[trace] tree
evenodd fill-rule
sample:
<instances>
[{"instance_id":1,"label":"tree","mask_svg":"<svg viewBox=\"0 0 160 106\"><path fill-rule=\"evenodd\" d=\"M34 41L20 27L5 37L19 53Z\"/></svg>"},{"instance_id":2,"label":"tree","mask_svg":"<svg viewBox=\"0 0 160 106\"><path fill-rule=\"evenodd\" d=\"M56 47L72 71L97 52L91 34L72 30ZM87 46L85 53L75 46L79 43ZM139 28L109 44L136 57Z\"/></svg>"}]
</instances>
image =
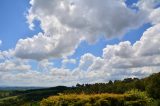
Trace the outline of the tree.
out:
<instances>
[{"instance_id":1,"label":"tree","mask_svg":"<svg viewBox=\"0 0 160 106\"><path fill-rule=\"evenodd\" d=\"M155 74L149 77L149 80L146 82L148 83L146 89L149 95L154 98L156 99L160 99L160 73L156 74Z\"/></svg>"}]
</instances>

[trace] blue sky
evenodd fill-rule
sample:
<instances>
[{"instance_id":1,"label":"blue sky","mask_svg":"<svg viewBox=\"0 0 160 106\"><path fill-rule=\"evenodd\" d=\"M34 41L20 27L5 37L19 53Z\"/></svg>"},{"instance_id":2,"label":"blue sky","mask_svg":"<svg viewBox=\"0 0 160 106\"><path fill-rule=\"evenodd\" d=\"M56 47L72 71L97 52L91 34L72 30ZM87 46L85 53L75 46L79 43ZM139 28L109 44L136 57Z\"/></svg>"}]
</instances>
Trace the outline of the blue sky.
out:
<instances>
[{"instance_id":1,"label":"blue sky","mask_svg":"<svg viewBox=\"0 0 160 106\"><path fill-rule=\"evenodd\" d=\"M143 32L149 33L147 29L149 29L159 24L157 17L159 14L159 7L156 2L136 0L117 1L115 0L108 2L104 0L100 3L92 6L86 2L82 0L82 4L87 7L85 11L78 3L80 2L75 2L75 7L69 4L71 0L68 0L59 4L51 0L45 3L41 0L32 0L29 4L29 0L1 0L0 7L0 11L1 15L0 20L0 37L1 43L0 47L1 63L0 67L4 68L0 70L0 75L4 77L0 81L4 85L12 86L12 81L17 81L16 86L22 86L30 81L28 78L31 72L32 73L36 75L32 78L30 86L42 86L45 81L43 79L42 83L32 81L35 80L39 80L33 78L37 75L41 76L45 74L49 78L51 79L55 77L65 77L54 85L64 85L64 81L62 80L75 73L85 75L83 76L77 76L77 78L84 79L89 79L84 81L72 78L70 83L65 83L69 85L73 85L78 82L83 83L87 82L92 83L97 80L101 82L108 81L99 74L94 76L93 71L103 70L102 72L111 65L111 70L117 70L113 64L117 64L119 63L114 63L112 59L116 58L121 63L124 55L127 61L130 61L135 55L139 55L135 59L142 55L136 53L146 52L148 53L149 49L142 51L135 50L137 43L137 41L144 42L140 40L143 36L148 36ZM126 77L143 77L153 72L156 67L153 67L152 72L144 72L143 70L148 68L145 62L141 67L136 66L132 63L129 63L135 68L136 72L143 73L142 76L137 76L132 73L125 72L120 69L119 79ZM114 80L115 73L110 73L106 70L105 75L108 75L110 79ZM96 13L86 13L90 10L94 10L99 11ZM103 5L104 3L113 3L113 8L107 5L109 4ZM126 57L132 55L130 51L135 52L134 56L131 56L129 60ZM8 76L12 80L5 81L3 80ZM124 70L134 70L131 68L121 68ZM98 70L92 70L93 66L99 68ZM15 69L6 68L13 65ZM122 15L118 16L117 14L122 14L125 13L126 17ZM66 28L70 30L69 35L66 31ZM148 7L141 8L146 3ZM19 79L13 78L14 75L19 77ZM101 66L94 66L99 62ZM23 78L27 78L23 81L18 81ZM152 8L151 4L158 6ZM65 10L65 6L69 8L70 10ZM88 22L90 26L82 22ZM31 29L32 24L34 24L34 28ZM124 67L123 66L116 65L116 67ZM85 17L84 17L79 14L85 14ZM48 83L43 86L50 86ZM62 32L57 32L54 30L59 30ZM124 7L123 3L125 3L126 7ZM120 6L122 10L118 10ZM110 12L106 10L110 8ZM46 35L50 33L50 37ZM53 46L57 44L57 48ZM54 79L53 82L57 80L59 79ZM4 51L8 53L7 56ZM86 70L83 71L84 66ZM93 82L90 80L94 78ZM74 12L71 15L70 12ZM96 31L91 29L97 29ZM96 41L92 40L96 38ZM109 44L112 47L108 47ZM12 65L8 65L10 62ZM87 66L83 65L87 63ZM93 76L91 79L89 76ZM76 33L74 32L76 28ZM155 53L160 53L156 51ZM148 2L152 3L147 4ZM148 18L152 17L152 19Z\"/></svg>"},{"instance_id":2,"label":"blue sky","mask_svg":"<svg viewBox=\"0 0 160 106\"><path fill-rule=\"evenodd\" d=\"M15 46L17 41L21 38L31 37L32 35L36 34L41 31L41 30L38 25L38 21L35 30L30 30L26 21L27 21L25 15L26 13L27 15L27 8L28 10L30 6L28 0L18 0L14 1L6 0L2 0L0 6L0 11L1 15L0 20L1 25L0 26L1 31L0 32L1 39L3 42L3 46L0 48L3 50L5 50L16 47Z\"/></svg>"}]
</instances>

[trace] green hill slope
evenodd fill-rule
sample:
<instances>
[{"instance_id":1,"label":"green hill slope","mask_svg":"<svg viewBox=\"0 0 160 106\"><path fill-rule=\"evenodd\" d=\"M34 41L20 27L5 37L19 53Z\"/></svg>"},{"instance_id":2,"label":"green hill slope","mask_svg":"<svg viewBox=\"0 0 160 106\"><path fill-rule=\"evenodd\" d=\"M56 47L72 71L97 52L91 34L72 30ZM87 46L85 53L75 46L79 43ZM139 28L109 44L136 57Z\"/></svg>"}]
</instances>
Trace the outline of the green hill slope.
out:
<instances>
[{"instance_id":1,"label":"green hill slope","mask_svg":"<svg viewBox=\"0 0 160 106\"><path fill-rule=\"evenodd\" d=\"M153 98L153 100L155 104L150 106L160 106L160 73L155 73L157 74L153 74L148 77L142 79L134 78L127 78L121 81L119 80L114 81L110 81L106 83L85 84L77 84L76 87L70 87L60 86L49 88L40 89L28 90L5 90L0 91L0 106L38 106L40 105L40 101L42 100L41 104L42 103L44 103L48 100L53 103L54 99L50 99L51 98L55 98L54 96L60 94L58 93L62 93L65 95L61 96L61 95L56 98L62 98L65 97L69 98L70 96L72 97L75 93L75 95L80 95L85 94L84 97L89 98L93 96L97 94L100 100L107 100L108 102L108 99L101 97L100 94L106 95L105 94L107 93L108 96L110 92L114 97L113 93L114 94L118 96L116 97L121 97L118 95L123 95L122 98L117 99L118 101L122 99L126 105L128 99L127 100L123 97L130 98L131 100L128 101L130 102L141 101L141 99L136 98L133 96L130 97L130 95L126 96L126 92L131 91L133 91L133 89L137 89L140 94L144 92L146 93L146 97L149 98ZM76 97L73 98L79 98L78 96ZM112 96L108 97L111 98L112 98ZM88 96L88 95L92 95L92 96ZM135 101L133 100L132 99L135 99ZM44 99L47 98L49 98L48 99ZM67 100L65 99L64 99L65 101ZM51 96L53 97L48 97ZM57 101L60 102L62 101ZM111 102L110 100L109 103Z\"/></svg>"}]
</instances>

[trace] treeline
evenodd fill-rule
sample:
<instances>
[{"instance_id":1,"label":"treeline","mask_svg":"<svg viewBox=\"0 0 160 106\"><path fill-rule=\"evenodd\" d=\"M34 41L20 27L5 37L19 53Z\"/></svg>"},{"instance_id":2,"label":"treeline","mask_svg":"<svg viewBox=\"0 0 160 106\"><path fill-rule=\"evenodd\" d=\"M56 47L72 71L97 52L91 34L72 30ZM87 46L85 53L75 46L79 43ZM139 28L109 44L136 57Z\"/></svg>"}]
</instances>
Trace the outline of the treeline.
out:
<instances>
[{"instance_id":1,"label":"treeline","mask_svg":"<svg viewBox=\"0 0 160 106\"><path fill-rule=\"evenodd\" d=\"M143 82L143 81L140 80L136 78L132 79L133 78L126 78L128 79L124 79L123 81L118 80L114 81L115 82L110 81L107 83L103 83L87 84L77 84L76 87L73 87L72 90L69 90L65 92L68 93L79 93L77 94L82 93L88 94L101 93L119 93L117 94L123 93L129 90L134 89L138 89L142 91L145 90L145 86Z\"/></svg>"},{"instance_id":2,"label":"treeline","mask_svg":"<svg viewBox=\"0 0 160 106\"><path fill-rule=\"evenodd\" d=\"M119 80L111 81L111 80L107 83L103 83L87 84L77 84L76 87L71 87L73 88L66 91L64 92L67 94L74 93L79 94L83 93L88 94L107 93L111 93L122 94L125 92L129 91L133 89L137 89L141 91L146 91L150 96L151 97L155 99L160 99L160 73L155 73L157 74L154 74L148 77L142 79L134 78L127 78L121 81Z\"/></svg>"},{"instance_id":3,"label":"treeline","mask_svg":"<svg viewBox=\"0 0 160 106\"><path fill-rule=\"evenodd\" d=\"M146 78L141 79L135 78L127 78L121 81L120 80L110 81L107 83L84 84L78 84L74 87L70 88L72 89L65 90L65 93L61 94L58 96L52 96L46 99L44 99L40 102L40 106L160 106L160 73L156 73L158 74L154 74Z\"/></svg>"}]
</instances>

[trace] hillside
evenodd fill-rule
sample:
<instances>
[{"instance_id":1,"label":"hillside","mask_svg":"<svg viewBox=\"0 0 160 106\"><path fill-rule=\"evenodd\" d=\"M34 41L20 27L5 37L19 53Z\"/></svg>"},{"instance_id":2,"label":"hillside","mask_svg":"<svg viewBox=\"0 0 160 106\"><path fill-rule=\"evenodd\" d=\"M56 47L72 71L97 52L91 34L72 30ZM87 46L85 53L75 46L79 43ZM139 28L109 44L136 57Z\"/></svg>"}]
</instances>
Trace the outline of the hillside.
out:
<instances>
[{"instance_id":1,"label":"hillside","mask_svg":"<svg viewBox=\"0 0 160 106\"><path fill-rule=\"evenodd\" d=\"M152 102L154 102L155 106L159 106L160 104L160 73L155 73L157 74L153 74L148 77L142 79L134 78L128 78L121 81L119 80L114 81L110 81L107 83L84 84L78 84L74 87L70 87L60 86L49 88L40 89L26 90L1 90L0 93L0 106L12 106L19 106L23 105L26 106L30 106L31 104L34 106L39 106L40 104L49 103L54 103L56 97L56 102L59 103L62 101L58 98L60 98L67 102L69 97L71 101L77 98L81 101L86 101L85 98L87 98L96 97L92 99L102 101L108 100L108 103L111 103L110 99L116 97L116 101L123 100L124 105L125 104L132 101L133 102L142 101L141 99L143 99L140 97L144 97L143 100L147 100L145 98L151 98ZM132 94L131 95L126 92L132 92ZM125 98L130 98L129 101ZM145 104L149 102L145 101ZM95 98L99 98L100 99L95 99ZM42 102L39 101L43 100L42 101ZM141 94L143 95L138 95ZM47 98L49 99L44 99ZM99 101L94 101L97 102ZM106 98L107 95L107 99Z\"/></svg>"},{"instance_id":2,"label":"hillside","mask_svg":"<svg viewBox=\"0 0 160 106\"><path fill-rule=\"evenodd\" d=\"M46 98L52 95L56 95L60 92L64 93L63 92L63 91L71 88L68 87L63 86L59 86L55 87L42 89L38 89L26 90L17 90L13 91L15 90L11 91L10 90L8 91L6 90L0 91L0 106L11 106L12 103L12 106L20 106L26 104L28 104L30 106L30 104L34 104L34 105L38 104L38 102L44 98Z\"/></svg>"}]
</instances>

